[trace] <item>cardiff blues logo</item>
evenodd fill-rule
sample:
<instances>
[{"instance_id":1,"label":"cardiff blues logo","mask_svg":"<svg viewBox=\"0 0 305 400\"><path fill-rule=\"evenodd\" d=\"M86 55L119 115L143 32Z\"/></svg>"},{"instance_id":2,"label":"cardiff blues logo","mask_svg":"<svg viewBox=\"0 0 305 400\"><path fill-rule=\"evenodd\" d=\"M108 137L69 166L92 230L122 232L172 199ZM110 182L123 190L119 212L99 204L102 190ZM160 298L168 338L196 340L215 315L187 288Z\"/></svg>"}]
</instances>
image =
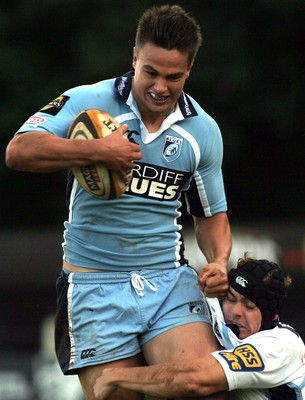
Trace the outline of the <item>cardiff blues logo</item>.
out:
<instances>
[{"instance_id":1,"label":"cardiff blues logo","mask_svg":"<svg viewBox=\"0 0 305 400\"><path fill-rule=\"evenodd\" d=\"M175 161L180 155L182 147L183 139L167 135L165 141L163 149L163 157L169 162Z\"/></svg>"}]
</instances>

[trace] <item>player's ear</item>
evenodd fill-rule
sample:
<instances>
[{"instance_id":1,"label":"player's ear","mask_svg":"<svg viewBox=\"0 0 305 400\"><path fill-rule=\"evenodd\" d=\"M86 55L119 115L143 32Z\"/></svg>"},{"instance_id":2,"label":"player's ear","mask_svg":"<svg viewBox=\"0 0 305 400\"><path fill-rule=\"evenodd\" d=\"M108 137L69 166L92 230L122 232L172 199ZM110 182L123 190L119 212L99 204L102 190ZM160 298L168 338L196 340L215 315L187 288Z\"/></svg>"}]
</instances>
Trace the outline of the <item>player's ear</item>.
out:
<instances>
[{"instance_id":1,"label":"player's ear","mask_svg":"<svg viewBox=\"0 0 305 400\"><path fill-rule=\"evenodd\" d=\"M190 63L190 65L188 67L188 71L186 75L187 75L187 79L189 76L194 63L194 61L193 59Z\"/></svg>"},{"instance_id":2,"label":"player's ear","mask_svg":"<svg viewBox=\"0 0 305 400\"><path fill-rule=\"evenodd\" d=\"M279 315L277 314L276 314L273 319L273 321L275 321L279 319Z\"/></svg>"},{"instance_id":3,"label":"player's ear","mask_svg":"<svg viewBox=\"0 0 305 400\"><path fill-rule=\"evenodd\" d=\"M134 45L133 52L132 66L134 69L137 61L137 50L135 46Z\"/></svg>"}]
</instances>

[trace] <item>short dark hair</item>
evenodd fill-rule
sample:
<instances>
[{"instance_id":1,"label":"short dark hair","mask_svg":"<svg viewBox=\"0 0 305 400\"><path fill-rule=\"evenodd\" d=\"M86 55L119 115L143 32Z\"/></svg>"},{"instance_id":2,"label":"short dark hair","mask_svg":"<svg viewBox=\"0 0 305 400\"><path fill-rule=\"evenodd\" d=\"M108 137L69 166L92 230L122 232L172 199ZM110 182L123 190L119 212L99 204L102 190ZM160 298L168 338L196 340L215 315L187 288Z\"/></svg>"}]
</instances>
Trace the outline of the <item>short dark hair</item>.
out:
<instances>
[{"instance_id":1,"label":"short dark hair","mask_svg":"<svg viewBox=\"0 0 305 400\"><path fill-rule=\"evenodd\" d=\"M139 21L136 33L135 46L140 49L147 43L151 43L168 50L172 50L175 49L181 52L185 52L189 54L189 62L192 63L196 56L202 41L202 37L199 26L193 17L189 16L187 12L178 5L165 5L158 7L153 7L145 11Z\"/></svg>"}]
</instances>

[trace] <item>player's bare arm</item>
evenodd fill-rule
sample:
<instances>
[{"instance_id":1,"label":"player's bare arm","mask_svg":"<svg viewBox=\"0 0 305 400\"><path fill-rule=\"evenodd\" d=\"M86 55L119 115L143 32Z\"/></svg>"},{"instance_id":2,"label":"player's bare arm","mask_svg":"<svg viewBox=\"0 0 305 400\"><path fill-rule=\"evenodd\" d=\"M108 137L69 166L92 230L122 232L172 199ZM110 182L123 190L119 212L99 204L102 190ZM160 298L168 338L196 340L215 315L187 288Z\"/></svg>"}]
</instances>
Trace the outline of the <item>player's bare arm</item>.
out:
<instances>
[{"instance_id":1,"label":"player's bare arm","mask_svg":"<svg viewBox=\"0 0 305 400\"><path fill-rule=\"evenodd\" d=\"M143 393L152 396L161 396L167 398L187 398L192 397L207 396L220 391L228 390L227 381L223 370L221 366L213 356L209 355L203 359L199 359L181 362L174 362L146 367L105 369L102 374L97 380L94 389L95 396L99 400L106 400L111 393L118 388L123 388Z\"/></svg>"},{"instance_id":2,"label":"player's bare arm","mask_svg":"<svg viewBox=\"0 0 305 400\"><path fill-rule=\"evenodd\" d=\"M61 138L45 131L36 132L31 132L15 135L7 147L6 156L7 167L21 171L36 172L49 172L57 170L69 168L73 166L81 166L93 163L102 163L107 167L115 170L121 173L134 166L133 161L138 160L142 158L139 145L125 140L123 136L127 129L127 124L119 128L111 135L102 139L90 140L87 141L79 140L78 141Z\"/></svg>"},{"instance_id":3,"label":"player's bare arm","mask_svg":"<svg viewBox=\"0 0 305 400\"><path fill-rule=\"evenodd\" d=\"M200 286L206 296L213 297L224 298L228 289L227 266L228 260L231 252L232 244L231 232L227 216L227 214L222 212L215 215L209 218L194 218L196 236L199 247L207 259L208 263L200 274L198 280Z\"/></svg>"}]
</instances>

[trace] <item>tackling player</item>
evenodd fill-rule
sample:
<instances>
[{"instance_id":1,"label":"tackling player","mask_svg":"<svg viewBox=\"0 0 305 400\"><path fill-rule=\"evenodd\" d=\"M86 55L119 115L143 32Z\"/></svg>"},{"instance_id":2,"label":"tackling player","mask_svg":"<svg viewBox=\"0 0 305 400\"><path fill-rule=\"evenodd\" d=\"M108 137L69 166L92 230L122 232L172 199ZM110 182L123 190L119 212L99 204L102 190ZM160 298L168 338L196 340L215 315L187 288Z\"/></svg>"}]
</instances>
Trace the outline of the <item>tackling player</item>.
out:
<instances>
[{"instance_id":1,"label":"tackling player","mask_svg":"<svg viewBox=\"0 0 305 400\"><path fill-rule=\"evenodd\" d=\"M123 368L105 370L95 385L95 392L98 400L105 400L112 391L120 387L152 395L156 395L172 398L206 396L221 390L229 390L228 398L236 400L300 400L305 399L305 345L297 332L290 326L279 322L279 315L286 292L292 280L283 274L277 264L264 260L256 260L247 257L239 260L237 267L229 271L229 291L222 305L222 312L217 299L208 299L212 313L214 331L224 349L213 353L204 358L187 361L179 361L143 368L121 369Z\"/></svg>"}]
</instances>

